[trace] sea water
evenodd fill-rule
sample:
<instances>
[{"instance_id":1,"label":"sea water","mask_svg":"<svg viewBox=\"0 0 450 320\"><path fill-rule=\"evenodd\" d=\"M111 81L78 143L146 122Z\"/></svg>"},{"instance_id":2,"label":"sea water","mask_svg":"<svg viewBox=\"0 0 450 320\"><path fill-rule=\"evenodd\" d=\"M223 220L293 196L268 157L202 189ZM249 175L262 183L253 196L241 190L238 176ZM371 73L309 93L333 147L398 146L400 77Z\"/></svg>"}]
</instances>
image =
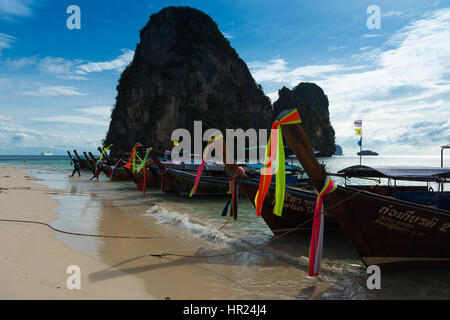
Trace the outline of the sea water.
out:
<instances>
[{"instance_id":1,"label":"sea water","mask_svg":"<svg viewBox=\"0 0 450 320\"><path fill-rule=\"evenodd\" d=\"M82 177L69 177L72 171L69 158L65 156L0 156L0 165L26 170L43 184L60 191L55 197L62 204L57 209L58 217L53 226L74 232L100 234L122 231L125 224L127 233L132 234L150 224L156 224L169 234L176 234L182 245L172 249L179 253L196 247L209 252L230 252L243 249L242 253L210 260L217 273L229 274L232 269L233 289L237 298L302 299L403 299L407 298L446 299L450 298L450 271L440 268L426 271L413 269L382 274L382 290L369 290L366 285L368 274L351 243L342 233L326 233L324 237L324 248L321 274L317 279L307 277L307 269L310 234L279 239L262 248L251 249L254 245L263 244L272 239L273 235L262 219L255 216L255 208L245 197L239 200L239 213L237 221L220 216L227 197L195 196L191 198L173 194L166 194L152 188L143 197L132 182L112 182L102 175L99 183L87 180L92 176L90 172L82 171ZM361 162L366 165L401 166L440 166L440 156L364 156ZM106 261L105 251L120 251L121 248L107 248L112 244L97 238L76 237L56 234L56 238L74 249ZM359 164L359 157L337 156L329 158L320 158L329 172L335 172L348 166ZM450 166L448 158L443 166ZM339 178L336 183L344 183Z\"/></svg>"}]
</instances>

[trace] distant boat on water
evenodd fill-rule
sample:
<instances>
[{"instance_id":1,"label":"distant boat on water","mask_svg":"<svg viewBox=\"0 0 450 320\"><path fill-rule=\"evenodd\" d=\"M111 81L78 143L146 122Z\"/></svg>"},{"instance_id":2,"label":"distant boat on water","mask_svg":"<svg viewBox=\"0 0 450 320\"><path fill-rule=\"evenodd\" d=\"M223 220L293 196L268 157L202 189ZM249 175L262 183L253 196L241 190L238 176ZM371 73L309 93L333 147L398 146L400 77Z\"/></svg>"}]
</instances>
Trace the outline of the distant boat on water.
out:
<instances>
[{"instance_id":1,"label":"distant boat on water","mask_svg":"<svg viewBox=\"0 0 450 320\"><path fill-rule=\"evenodd\" d=\"M41 152L41 155L44 156L52 156L53 154L49 151L45 152Z\"/></svg>"},{"instance_id":2,"label":"distant boat on water","mask_svg":"<svg viewBox=\"0 0 450 320\"><path fill-rule=\"evenodd\" d=\"M380 155L376 152L369 150L363 150L357 153L358 157L359 156L361 155L362 156L376 156Z\"/></svg>"}]
</instances>

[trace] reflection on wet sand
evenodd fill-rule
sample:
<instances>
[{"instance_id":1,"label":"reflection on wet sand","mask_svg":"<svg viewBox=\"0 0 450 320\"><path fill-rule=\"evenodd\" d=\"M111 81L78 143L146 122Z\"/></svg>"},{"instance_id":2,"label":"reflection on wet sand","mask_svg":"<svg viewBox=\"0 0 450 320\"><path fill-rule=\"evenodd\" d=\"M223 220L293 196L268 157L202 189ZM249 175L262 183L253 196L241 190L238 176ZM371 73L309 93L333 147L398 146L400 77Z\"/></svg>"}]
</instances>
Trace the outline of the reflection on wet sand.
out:
<instances>
[{"instance_id":1,"label":"reflection on wet sand","mask_svg":"<svg viewBox=\"0 0 450 320\"><path fill-rule=\"evenodd\" d=\"M236 226L256 218L242 215L238 222L229 223L221 232L222 237L205 237L183 227L169 222L163 223L148 212L149 208L167 208L160 215L176 212L186 214L192 224L205 224L198 212L212 210L216 212L221 209L221 201L192 200L161 195L157 190L151 190L145 197L138 193L133 185L104 182L88 184L82 181L71 181L64 188L72 192L58 197L61 203L56 225L72 231L99 233L106 235L160 236L164 238L140 240L135 239L79 238L61 235L57 237L73 248L96 257L110 267L89 274L89 281L94 282L108 281L128 274L143 280L147 291L155 298L162 299L169 297L173 299L353 299L436 298L448 296L450 281L449 270L436 270L432 273L415 270L382 274L382 290L368 290L366 286L367 274L354 249L342 233L325 233L323 267L319 278L307 278L307 259L310 234L280 239L263 248L214 258L199 258L166 256L159 258L148 254L174 253L185 255L213 255L240 250L252 243L253 238L240 231L236 233ZM212 228L217 231L216 225Z\"/></svg>"},{"instance_id":2,"label":"reflection on wet sand","mask_svg":"<svg viewBox=\"0 0 450 320\"><path fill-rule=\"evenodd\" d=\"M98 254L104 263L111 265L111 268L91 274L89 278L93 281L102 281L123 275L123 272L135 275L145 281L147 289L154 296L156 291L163 296L191 298L246 298L250 299L283 298L291 299L297 297L299 286L315 283L323 291L328 287L327 283L308 278L304 270L278 259L274 259L270 254L256 251L215 258L169 257L156 258L148 255L169 252L188 255L210 255L221 254L228 251L236 251L235 247L196 238L181 230L156 224L152 218L144 214L149 207L144 207L135 199L126 200L122 199L116 201L102 200L101 213L98 222L98 233L107 234L169 235L168 239L134 240L112 239L100 239Z\"/></svg>"}]
</instances>

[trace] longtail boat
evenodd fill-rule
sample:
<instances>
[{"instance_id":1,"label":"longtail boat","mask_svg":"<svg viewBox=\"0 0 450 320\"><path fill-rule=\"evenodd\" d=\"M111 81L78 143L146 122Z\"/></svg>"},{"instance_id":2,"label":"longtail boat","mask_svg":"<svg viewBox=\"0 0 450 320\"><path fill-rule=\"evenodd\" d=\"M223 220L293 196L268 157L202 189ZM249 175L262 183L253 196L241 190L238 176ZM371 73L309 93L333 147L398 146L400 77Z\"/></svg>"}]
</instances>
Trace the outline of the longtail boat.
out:
<instances>
[{"instance_id":1,"label":"longtail boat","mask_svg":"<svg viewBox=\"0 0 450 320\"><path fill-rule=\"evenodd\" d=\"M328 209L332 213L344 232L356 248L364 264L369 265L375 264L385 267L407 265L435 265L450 264L450 211L448 199L450 192L418 189L401 190L398 194L404 197L399 197L384 188L372 188L352 186L337 186L334 191L324 196L324 202ZM312 186L317 190L321 190L328 179L325 170L319 164L314 154L308 137L300 124L288 124L282 126L283 135L308 175ZM394 176L403 180L449 182L450 168L422 168L408 169L415 174L398 173L389 173L374 169L360 167L351 169L365 171L368 176L377 172L377 175ZM440 207L435 203L422 200L440 196L443 200ZM297 109L283 111L276 119L281 119L287 114ZM350 174L350 169L346 172Z\"/></svg>"},{"instance_id":2,"label":"longtail boat","mask_svg":"<svg viewBox=\"0 0 450 320\"><path fill-rule=\"evenodd\" d=\"M113 181L133 181L133 177L127 169L122 167L119 164L115 169L114 166L118 164L120 159L116 159L110 156L105 152L104 153L101 147L97 148L101 155L103 153L102 161L104 162L103 168L106 175ZM93 153L89 152L90 157L98 161L92 154Z\"/></svg>"},{"instance_id":3,"label":"longtail boat","mask_svg":"<svg viewBox=\"0 0 450 320\"><path fill-rule=\"evenodd\" d=\"M261 212L261 216L272 232L276 235L288 232L291 234L304 234L305 231L310 231L312 226L312 222L308 222L313 216L316 197L316 193L312 190L306 187L292 186L286 186L283 207L283 211L281 216L274 214L275 196L276 185L271 182L267 195L264 200ZM228 151L225 141L223 141L223 147L224 163L227 169L232 176L236 175L236 178L240 188L245 194L252 204L255 204L255 198L259 188L260 180L247 176L244 170L235 163ZM327 221L327 229L332 230L339 230L338 226L331 215L326 212L325 214Z\"/></svg>"},{"instance_id":4,"label":"longtail boat","mask_svg":"<svg viewBox=\"0 0 450 320\"><path fill-rule=\"evenodd\" d=\"M194 185L200 163L197 162L183 163L178 164L171 161L161 161L152 150L150 155L154 164L149 167L153 173L159 175L162 182L164 175L171 176L175 182L170 185L165 184L163 191L172 193L175 192L182 194L189 194ZM224 164L209 163L205 163L200 178L196 192L197 194L226 195L230 194L230 179L229 174ZM287 184L295 185L300 184L306 184L306 181L300 182L297 177L297 171L301 171L301 168L287 165L286 168L293 171L286 175L286 180ZM247 176L259 179L259 169L264 166L261 164L246 164L242 166L245 170Z\"/></svg>"},{"instance_id":5,"label":"longtail boat","mask_svg":"<svg viewBox=\"0 0 450 320\"><path fill-rule=\"evenodd\" d=\"M75 149L74 151L73 149L73 153L74 153L76 158L79 162L80 164L80 168L85 170L89 170L90 168L90 163L89 165L88 160L80 158L80 157Z\"/></svg>"},{"instance_id":6,"label":"longtail boat","mask_svg":"<svg viewBox=\"0 0 450 320\"><path fill-rule=\"evenodd\" d=\"M90 158L93 162L94 163L98 161L97 157L96 159L95 156L91 153L93 152L88 152L88 154Z\"/></svg>"},{"instance_id":7,"label":"longtail boat","mask_svg":"<svg viewBox=\"0 0 450 320\"><path fill-rule=\"evenodd\" d=\"M120 167L118 167L113 170L113 166L108 165L104 163L104 171L109 178L110 176L111 181L134 181L134 177L133 176L129 171L128 169Z\"/></svg>"},{"instance_id":8,"label":"longtail boat","mask_svg":"<svg viewBox=\"0 0 450 320\"><path fill-rule=\"evenodd\" d=\"M197 174L191 171L172 169L167 168L162 170L153 164L150 168L152 171L160 176L160 181L169 176L175 181L171 184L164 183L164 185L161 189L165 192L173 193L174 192L182 194L189 194L194 184ZM224 176L218 176L202 175L197 189L197 194L203 194L226 195L229 189L229 178Z\"/></svg>"},{"instance_id":9,"label":"longtail boat","mask_svg":"<svg viewBox=\"0 0 450 320\"><path fill-rule=\"evenodd\" d=\"M96 161L94 161L88 157L87 153L84 151L83 153L86 159L86 161L90 169L91 169L96 165Z\"/></svg>"},{"instance_id":10,"label":"longtail boat","mask_svg":"<svg viewBox=\"0 0 450 320\"><path fill-rule=\"evenodd\" d=\"M72 164L73 160L72 156L70 152L71 151L67 151L67 153L70 159L70 163Z\"/></svg>"}]
</instances>

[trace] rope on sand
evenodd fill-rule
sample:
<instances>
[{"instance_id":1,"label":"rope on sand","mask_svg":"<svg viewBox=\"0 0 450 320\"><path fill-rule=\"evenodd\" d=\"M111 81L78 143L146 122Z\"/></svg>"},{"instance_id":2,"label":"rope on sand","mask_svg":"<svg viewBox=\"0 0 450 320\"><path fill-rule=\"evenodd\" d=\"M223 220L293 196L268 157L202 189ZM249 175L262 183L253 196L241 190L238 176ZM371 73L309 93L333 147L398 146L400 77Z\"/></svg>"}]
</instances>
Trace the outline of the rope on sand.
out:
<instances>
[{"instance_id":1,"label":"rope on sand","mask_svg":"<svg viewBox=\"0 0 450 320\"><path fill-rule=\"evenodd\" d=\"M0 219L0 222L8 222L21 223L36 224L46 226L56 232L57 232L70 235L90 237L104 238L108 238L131 239L153 239L160 238L158 239L167 238L169 237L157 236L132 236L110 235L104 235L94 234L80 233L65 231L54 227L49 224L43 222L27 220L5 219Z\"/></svg>"},{"instance_id":2,"label":"rope on sand","mask_svg":"<svg viewBox=\"0 0 450 320\"><path fill-rule=\"evenodd\" d=\"M259 244L254 245L244 249L228 252L220 254L208 255L184 255L180 254L170 253L163 252L159 254L149 254L149 256L155 257L162 258L166 256L171 256L189 258L212 258L225 256L232 255L239 253L247 252L253 249L258 248L264 247L268 245L274 241L280 239L297 230L313 220L317 216L313 216L295 227L290 229L287 231L277 236L275 236L265 243ZM364 191L359 189L359 191L351 195L328 209L329 210L333 209L341 205L352 198ZM227 221L221 229L226 225ZM322 212L319 216L323 214Z\"/></svg>"}]
</instances>

